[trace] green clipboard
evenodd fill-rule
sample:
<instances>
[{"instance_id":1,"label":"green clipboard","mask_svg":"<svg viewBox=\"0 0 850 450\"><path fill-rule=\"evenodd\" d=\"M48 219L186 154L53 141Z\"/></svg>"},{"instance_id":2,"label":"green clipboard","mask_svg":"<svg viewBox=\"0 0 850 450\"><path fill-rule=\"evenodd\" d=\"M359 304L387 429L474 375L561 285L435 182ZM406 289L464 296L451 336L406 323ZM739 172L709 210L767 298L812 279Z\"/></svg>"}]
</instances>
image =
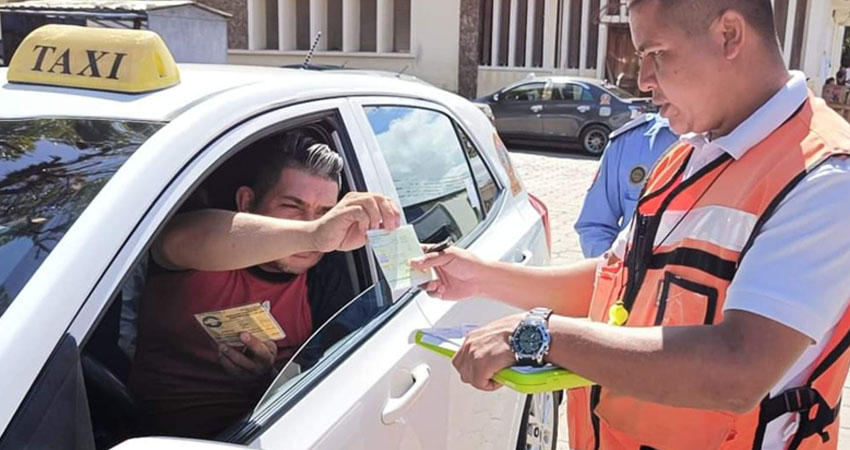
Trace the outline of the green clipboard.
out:
<instances>
[{"instance_id":1,"label":"green clipboard","mask_svg":"<svg viewBox=\"0 0 850 450\"><path fill-rule=\"evenodd\" d=\"M540 370L509 367L494 374L493 380L518 392L525 394L530 394L577 388L595 384L566 369L552 366L551 368ZM443 345L426 341L426 334L420 330L416 330L414 341L417 345L451 359L456 351L448 341Z\"/></svg>"}]
</instances>

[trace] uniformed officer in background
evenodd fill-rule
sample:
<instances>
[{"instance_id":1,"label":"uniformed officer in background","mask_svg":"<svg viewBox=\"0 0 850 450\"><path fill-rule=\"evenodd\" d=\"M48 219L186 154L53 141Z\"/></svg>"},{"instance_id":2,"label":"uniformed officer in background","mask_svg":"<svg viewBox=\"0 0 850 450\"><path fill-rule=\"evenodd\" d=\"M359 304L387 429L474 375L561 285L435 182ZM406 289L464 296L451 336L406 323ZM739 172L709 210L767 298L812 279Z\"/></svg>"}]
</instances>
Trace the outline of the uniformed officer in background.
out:
<instances>
[{"instance_id":1,"label":"uniformed officer in background","mask_svg":"<svg viewBox=\"0 0 850 450\"><path fill-rule=\"evenodd\" d=\"M583 254L588 258L596 257L607 251L621 230L627 225L633 213L638 197L650 170L660 157L678 138L670 129L667 120L656 114L645 114L628 123L611 134L608 148L604 152L597 175L586 196L581 213L574 227L578 233Z\"/></svg>"}]
</instances>

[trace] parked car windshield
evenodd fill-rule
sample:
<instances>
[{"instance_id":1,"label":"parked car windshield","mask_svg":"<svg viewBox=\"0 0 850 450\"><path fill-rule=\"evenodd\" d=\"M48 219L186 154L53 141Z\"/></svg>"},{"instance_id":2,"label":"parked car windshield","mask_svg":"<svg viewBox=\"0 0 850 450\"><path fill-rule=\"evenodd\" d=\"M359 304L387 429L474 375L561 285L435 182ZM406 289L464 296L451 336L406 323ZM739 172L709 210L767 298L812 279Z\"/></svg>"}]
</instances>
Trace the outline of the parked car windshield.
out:
<instances>
[{"instance_id":1,"label":"parked car windshield","mask_svg":"<svg viewBox=\"0 0 850 450\"><path fill-rule=\"evenodd\" d=\"M29 119L25 120L0 120L0 317L48 255L100 190L137 148L162 125L155 123L82 119Z\"/></svg>"}]
</instances>

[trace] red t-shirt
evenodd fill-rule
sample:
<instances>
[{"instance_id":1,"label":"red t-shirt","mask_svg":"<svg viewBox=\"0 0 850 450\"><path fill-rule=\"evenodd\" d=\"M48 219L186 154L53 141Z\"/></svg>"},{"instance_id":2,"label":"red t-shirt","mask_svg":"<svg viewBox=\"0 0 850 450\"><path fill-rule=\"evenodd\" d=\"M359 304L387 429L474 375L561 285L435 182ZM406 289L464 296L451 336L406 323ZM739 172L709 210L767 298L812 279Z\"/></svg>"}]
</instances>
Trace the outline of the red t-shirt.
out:
<instances>
[{"instance_id":1,"label":"red t-shirt","mask_svg":"<svg viewBox=\"0 0 850 450\"><path fill-rule=\"evenodd\" d=\"M207 272L195 271L160 273L150 277L140 306L138 345L129 385L142 410L142 425L146 432L167 435L210 437L241 418L255 406L272 378L249 384L235 379L220 366L218 346L197 321L194 315L254 303L269 301L270 311L286 334L286 338L278 342L277 361L287 360L309 337L313 329L308 293L307 275L270 274L252 268L225 272Z\"/></svg>"}]
</instances>

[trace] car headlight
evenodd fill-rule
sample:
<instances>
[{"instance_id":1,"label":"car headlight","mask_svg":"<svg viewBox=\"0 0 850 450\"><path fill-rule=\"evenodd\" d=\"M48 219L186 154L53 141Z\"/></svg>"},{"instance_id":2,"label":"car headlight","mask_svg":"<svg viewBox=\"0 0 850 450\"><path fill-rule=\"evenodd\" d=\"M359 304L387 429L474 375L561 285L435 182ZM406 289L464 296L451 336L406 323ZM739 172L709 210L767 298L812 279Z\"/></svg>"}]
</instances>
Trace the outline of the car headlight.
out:
<instances>
[{"instance_id":1,"label":"car headlight","mask_svg":"<svg viewBox=\"0 0 850 450\"><path fill-rule=\"evenodd\" d=\"M488 104L482 103L474 103L476 107L478 107L485 115L490 121L491 123L495 124L495 117L490 106Z\"/></svg>"}]
</instances>

